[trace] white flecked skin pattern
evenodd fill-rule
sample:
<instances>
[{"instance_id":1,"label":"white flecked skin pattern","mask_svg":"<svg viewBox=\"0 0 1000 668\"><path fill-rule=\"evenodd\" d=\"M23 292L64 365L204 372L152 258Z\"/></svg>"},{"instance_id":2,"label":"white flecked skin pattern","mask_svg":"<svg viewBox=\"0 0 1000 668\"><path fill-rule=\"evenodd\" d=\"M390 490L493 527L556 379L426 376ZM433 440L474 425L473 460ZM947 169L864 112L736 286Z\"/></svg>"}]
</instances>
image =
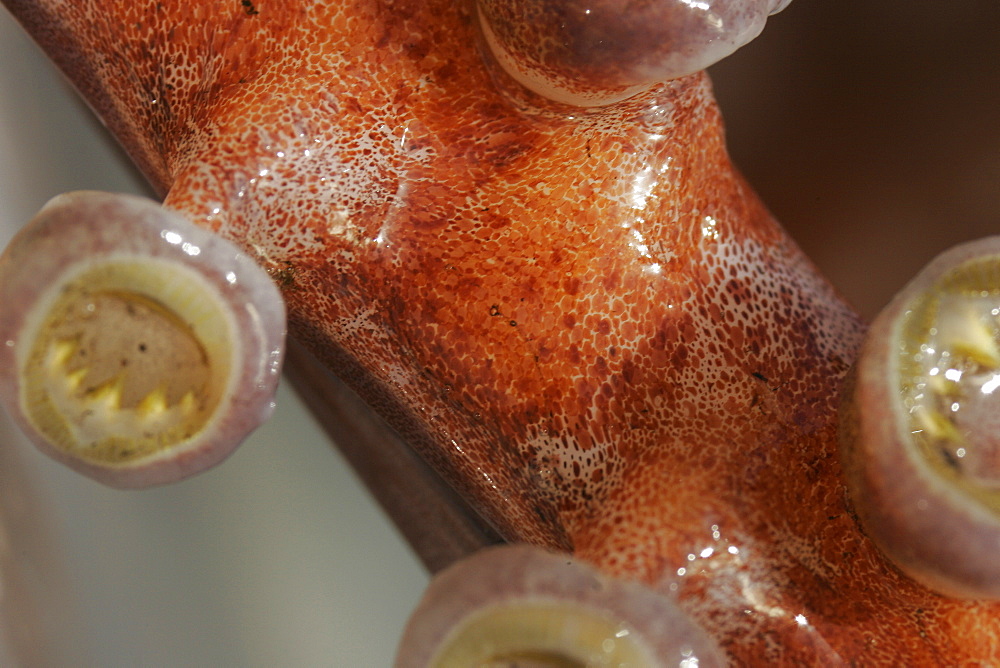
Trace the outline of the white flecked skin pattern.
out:
<instances>
[{"instance_id":1,"label":"white flecked skin pattern","mask_svg":"<svg viewBox=\"0 0 1000 668\"><path fill-rule=\"evenodd\" d=\"M900 575L861 533L846 500L836 449L836 417L840 383L855 357L863 327L771 218L729 163L706 76L694 73L614 105L586 110L554 105L525 92L489 63L471 3L446 1L82 0L78 2L3 0L73 80L166 198L164 204L241 245L271 271L288 301L291 331L367 399L507 538L570 551L614 575L636 578L672 595L739 663L936 665L1000 656L996 605L945 600Z\"/></svg>"}]
</instances>

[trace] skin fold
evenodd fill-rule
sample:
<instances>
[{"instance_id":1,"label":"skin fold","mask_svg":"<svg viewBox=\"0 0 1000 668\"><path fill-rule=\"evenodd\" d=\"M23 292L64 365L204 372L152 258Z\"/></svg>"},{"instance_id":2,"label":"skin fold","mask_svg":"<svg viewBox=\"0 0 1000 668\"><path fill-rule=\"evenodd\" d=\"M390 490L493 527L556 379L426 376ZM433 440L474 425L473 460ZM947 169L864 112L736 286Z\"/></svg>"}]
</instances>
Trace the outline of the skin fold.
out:
<instances>
[{"instance_id":1,"label":"skin fold","mask_svg":"<svg viewBox=\"0 0 1000 668\"><path fill-rule=\"evenodd\" d=\"M614 576L637 579L670 596L738 662L908 664L958 663L997 656L996 605L942 598L892 568L860 530L847 499L835 447L839 387L859 348L864 327L768 213L730 163L707 75L693 73L604 108L569 108L525 92L493 64L481 42L471 6L449 2L270 3L110 2L5 2L72 80L174 210L251 252L283 289L292 333L373 405L506 539L569 551Z\"/></svg>"}]
</instances>

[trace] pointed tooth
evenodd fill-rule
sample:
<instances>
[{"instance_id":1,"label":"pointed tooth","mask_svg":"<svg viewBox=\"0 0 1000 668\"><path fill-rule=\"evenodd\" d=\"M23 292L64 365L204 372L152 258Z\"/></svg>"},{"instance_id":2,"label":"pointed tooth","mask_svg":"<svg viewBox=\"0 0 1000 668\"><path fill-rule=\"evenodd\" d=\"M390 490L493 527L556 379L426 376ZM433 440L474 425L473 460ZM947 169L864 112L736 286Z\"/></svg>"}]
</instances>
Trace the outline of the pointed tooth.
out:
<instances>
[{"instance_id":1,"label":"pointed tooth","mask_svg":"<svg viewBox=\"0 0 1000 668\"><path fill-rule=\"evenodd\" d=\"M942 440L952 443L959 443L965 440L957 428L946 416L939 412L932 409L925 408L921 408L916 411L916 415L918 422L928 436L935 439Z\"/></svg>"},{"instance_id":2,"label":"pointed tooth","mask_svg":"<svg viewBox=\"0 0 1000 668\"><path fill-rule=\"evenodd\" d=\"M71 391L77 390L83 382L89 372L88 368L84 367L65 375L66 384Z\"/></svg>"},{"instance_id":3,"label":"pointed tooth","mask_svg":"<svg viewBox=\"0 0 1000 668\"><path fill-rule=\"evenodd\" d=\"M120 376L112 379L100 385L90 392L88 398L91 402L103 404L108 410L118 410L121 404L122 388L122 384Z\"/></svg>"},{"instance_id":4,"label":"pointed tooth","mask_svg":"<svg viewBox=\"0 0 1000 668\"><path fill-rule=\"evenodd\" d=\"M952 349L959 355L966 357L989 369L1000 368L1000 348L992 336L984 326L980 325L972 332L974 336L965 341L957 342Z\"/></svg>"},{"instance_id":5,"label":"pointed tooth","mask_svg":"<svg viewBox=\"0 0 1000 668\"><path fill-rule=\"evenodd\" d=\"M192 391L188 391L182 398L179 404L180 409L183 415L187 415L195 411L196 405L196 401L194 393Z\"/></svg>"},{"instance_id":6,"label":"pointed tooth","mask_svg":"<svg viewBox=\"0 0 1000 668\"><path fill-rule=\"evenodd\" d=\"M157 416L163 414L168 409L166 395L162 387L158 387L141 400L137 407L138 413L145 417Z\"/></svg>"},{"instance_id":7,"label":"pointed tooth","mask_svg":"<svg viewBox=\"0 0 1000 668\"><path fill-rule=\"evenodd\" d=\"M64 367L75 352L77 347L74 341L64 340L53 343L50 349L49 363L51 368Z\"/></svg>"},{"instance_id":8,"label":"pointed tooth","mask_svg":"<svg viewBox=\"0 0 1000 668\"><path fill-rule=\"evenodd\" d=\"M937 396L950 397L957 397L960 393L960 386L958 382L948 378L943 374L938 374L927 377L927 381L930 388Z\"/></svg>"},{"instance_id":9,"label":"pointed tooth","mask_svg":"<svg viewBox=\"0 0 1000 668\"><path fill-rule=\"evenodd\" d=\"M939 315L939 330L946 348L956 354L967 358L988 368L1000 368L1000 347L996 339L996 333L992 327L981 319L974 309L967 305L944 306Z\"/></svg>"}]
</instances>

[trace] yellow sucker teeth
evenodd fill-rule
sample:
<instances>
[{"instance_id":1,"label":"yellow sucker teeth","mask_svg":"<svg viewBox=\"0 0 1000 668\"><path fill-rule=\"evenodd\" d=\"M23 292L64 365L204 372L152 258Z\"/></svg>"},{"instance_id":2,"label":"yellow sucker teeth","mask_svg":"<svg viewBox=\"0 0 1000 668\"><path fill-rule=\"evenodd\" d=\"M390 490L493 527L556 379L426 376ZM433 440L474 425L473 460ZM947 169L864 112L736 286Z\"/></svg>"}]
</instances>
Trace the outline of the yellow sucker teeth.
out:
<instances>
[{"instance_id":1,"label":"yellow sucker teeth","mask_svg":"<svg viewBox=\"0 0 1000 668\"><path fill-rule=\"evenodd\" d=\"M928 408L919 408L914 412L918 422L928 436L938 440L942 440L953 443L958 443L964 441L964 438L957 428L946 416L939 412Z\"/></svg>"},{"instance_id":2,"label":"yellow sucker teeth","mask_svg":"<svg viewBox=\"0 0 1000 668\"><path fill-rule=\"evenodd\" d=\"M947 397L958 397L961 393L961 385L956 381L946 377L945 375L939 373L932 376L927 376L927 381L930 388L936 395Z\"/></svg>"},{"instance_id":3,"label":"yellow sucker teeth","mask_svg":"<svg viewBox=\"0 0 1000 668\"><path fill-rule=\"evenodd\" d=\"M179 404L180 411L184 416L193 413L196 407L196 400L193 391L188 391L182 398Z\"/></svg>"},{"instance_id":4,"label":"yellow sucker teeth","mask_svg":"<svg viewBox=\"0 0 1000 668\"><path fill-rule=\"evenodd\" d=\"M50 369L64 368L76 349L76 344L72 341L59 341L52 344L49 360Z\"/></svg>"},{"instance_id":5,"label":"yellow sucker teeth","mask_svg":"<svg viewBox=\"0 0 1000 668\"><path fill-rule=\"evenodd\" d=\"M1000 349L992 335L984 326L978 325L974 331L974 338L969 340L955 343L952 349L956 354L967 358L984 367L991 369L1000 368Z\"/></svg>"},{"instance_id":6,"label":"yellow sucker teeth","mask_svg":"<svg viewBox=\"0 0 1000 668\"><path fill-rule=\"evenodd\" d=\"M83 382L89 372L88 368L84 367L66 374L65 377L66 386L71 391L77 390Z\"/></svg>"},{"instance_id":7,"label":"yellow sucker teeth","mask_svg":"<svg viewBox=\"0 0 1000 668\"><path fill-rule=\"evenodd\" d=\"M88 393L88 400L95 403L99 403L109 410L119 410L121 405L122 389L122 381L120 375L98 386Z\"/></svg>"},{"instance_id":8,"label":"yellow sucker teeth","mask_svg":"<svg viewBox=\"0 0 1000 668\"><path fill-rule=\"evenodd\" d=\"M115 283L159 279L145 275L146 267L128 263L104 267L80 279L62 292L62 301L53 307L39 337L33 361L45 371L31 389L33 406L43 420L47 417L60 426L52 430L63 449L95 461L122 462L143 457L181 443L203 428L222 396L214 389L222 386L229 368L222 340L208 339L213 347L205 349L204 338L188 323L207 320L212 332L225 328L219 314L195 303L202 292L183 282L177 289L145 285L152 292L118 289ZM80 316L79 305L86 299L86 316ZM179 314L173 309L178 303L184 309ZM116 289L101 289L107 283ZM190 297L184 289L198 293Z\"/></svg>"},{"instance_id":9,"label":"yellow sucker teeth","mask_svg":"<svg viewBox=\"0 0 1000 668\"><path fill-rule=\"evenodd\" d=\"M167 411L168 407L166 395L162 387L158 387L141 400L137 407L137 412L144 417L153 417L161 415Z\"/></svg>"},{"instance_id":10,"label":"yellow sucker teeth","mask_svg":"<svg viewBox=\"0 0 1000 668\"><path fill-rule=\"evenodd\" d=\"M943 305L938 313L939 331L944 348L956 354L988 368L1000 368L1000 346L997 341L997 332L968 303L964 304Z\"/></svg>"},{"instance_id":11,"label":"yellow sucker teeth","mask_svg":"<svg viewBox=\"0 0 1000 668\"><path fill-rule=\"evenodd\" d=\"M81 191L55 198L14 238L0 260L0 401L22 424L26 433L44 452L102 482L121 487L149 486L179 479L222 460L253 429L271 414L279 364L284 354L285 311L279 290L250 255L178 213L142 198Z\"/></svg>"}]
</instances>

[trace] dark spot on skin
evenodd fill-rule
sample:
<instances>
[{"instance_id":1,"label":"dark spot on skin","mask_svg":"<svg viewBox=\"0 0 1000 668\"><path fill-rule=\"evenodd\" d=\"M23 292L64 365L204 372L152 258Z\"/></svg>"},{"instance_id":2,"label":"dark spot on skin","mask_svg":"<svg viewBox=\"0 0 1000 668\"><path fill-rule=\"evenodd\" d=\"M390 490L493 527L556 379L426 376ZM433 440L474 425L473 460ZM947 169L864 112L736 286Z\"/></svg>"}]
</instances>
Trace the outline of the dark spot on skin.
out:
<instances>
[{"instance_id":1,"label":"dark spot on skin","mask_svg":"<svg viewBox=\"0 0 1000 668\"><path fill-rule=\"evenodd\" d=\"M548 521L549 519L544 511L537 505L533 505L533 509L536 515L543 523Z\"/></svg>"},{"instance_id":2,"label":"dark spot on skin","mask_svg":"<svg viewBox=\"0 0 1000 668\"><path fill-rule=\"evenodd\" d=\"M259 13L254 6L252 0L241 0L241 5L243 6L245 13L249 16L258 15Z\"/></svg>"},{"instance_id":3,"label":"dark spot on skin","mask_svg":"<svg viewBox=\"0 0 1000 668\"><path fill-rule=\"evenodd\" d=\"M285 266L280 269L272 269L268 270L269 274L281 290L286 291L297 290L296 279L297 270L290 261L284 261Z\"/></svg>"},{"instance_id":4,"label":"dark spot on skin","mask_svg":"<svg viewBox=\"0 0 1000 668\"><path fill-rule=\"evenodd\" d=\"M953 469L958 470L960 464L948 447L941 447L940 452L943 459L946 464Z\"/></svg>"},{"instance_id":5,"label":"dark spot on skin","mask_svg":"<svg viewBox=\"0 0 1000 668\"><path fill-rule=\"evenodd\" d=\"M499 305L495 304L490 306L490 316L495 317L502 315Z\"/></svg>"},{"instance_id":6,"label":"dark spot on skin","mask_svg":"<svg viewBox=\"0 0 1000 668\"><path fill-rule=\"evenodd\" d=\"M752 375L759 380L760 380L766 383L768 380L764 375L758 372L752 372Z\"/></svg>"},{"instance_id":7,"label":"dark spot on skin","mask_svg":"<svg viewBox=\"0 0 1000 668\"><path fill-rule=\"evenodd\" d=\"M574 364L579 364L582 358L579 349L574 343L567 352L567 358Z\"/></svg>"},{"instance_id":8,"label":"dark spot on skin","mask_svg":"<svg viewBox=\"0 0 1000 668\"><path fill-rule=\"evenodd\" d=\"M509 322L510 326L515 327L517 326L517 322L513 320L510 320Z\"/></svg>"},{"instance_id":9,"label":"dark spot on skin","mask_svg":"<svg viewBox=\"0 0 1000 668\"><path fill-rule=\"evenodd\" d=\"M145 343L140 343L138 346L138 350L143 353L147 352L147 347Z\"/></svg>"}]
</instances>

